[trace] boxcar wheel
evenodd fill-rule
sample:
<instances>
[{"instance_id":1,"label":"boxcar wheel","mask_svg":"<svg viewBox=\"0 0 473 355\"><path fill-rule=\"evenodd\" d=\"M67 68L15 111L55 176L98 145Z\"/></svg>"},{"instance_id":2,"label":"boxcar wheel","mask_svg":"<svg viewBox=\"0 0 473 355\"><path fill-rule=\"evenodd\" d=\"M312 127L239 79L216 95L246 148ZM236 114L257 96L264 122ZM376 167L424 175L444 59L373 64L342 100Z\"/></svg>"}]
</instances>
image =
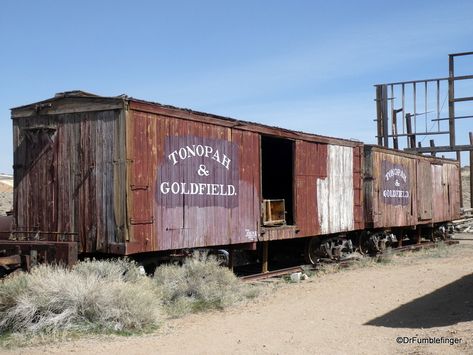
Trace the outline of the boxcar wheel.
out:
<instances>
[{"instance_id":1,"label":"boxcar wheel","mask_svg":"<svg viewBox=\"0 0 473 355\"><path fill-rule=\"evenodd\" d=\"M306 263L313 265L317 264L319 259L318 253L320 246L320 242L319 238L313 237L311 238L310 238L306 241L304 255Z\"/></svg>"}]
</instances>

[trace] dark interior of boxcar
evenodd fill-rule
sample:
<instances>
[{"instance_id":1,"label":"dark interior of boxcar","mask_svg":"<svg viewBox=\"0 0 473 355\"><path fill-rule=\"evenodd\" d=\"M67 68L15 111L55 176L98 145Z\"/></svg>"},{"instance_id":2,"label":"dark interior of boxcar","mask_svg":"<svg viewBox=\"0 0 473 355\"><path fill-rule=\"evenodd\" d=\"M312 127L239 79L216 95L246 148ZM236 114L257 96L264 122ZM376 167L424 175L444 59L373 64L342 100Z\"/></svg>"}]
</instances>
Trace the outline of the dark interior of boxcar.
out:
<instances>
[{"instance_id":1,"label":"dark interior of boxcar","mask_svg":"<svg viewBox=\"0 0 473 355\"><path fill-rule=\"evenodd\" d=\"M286 210L286 223L290 225L294 223L293 216L293 147L294 143L291 140L268 136L261 136L261 143L262 169L262 189L263 199L284 199Z\"/></svg>"}]
</instances>

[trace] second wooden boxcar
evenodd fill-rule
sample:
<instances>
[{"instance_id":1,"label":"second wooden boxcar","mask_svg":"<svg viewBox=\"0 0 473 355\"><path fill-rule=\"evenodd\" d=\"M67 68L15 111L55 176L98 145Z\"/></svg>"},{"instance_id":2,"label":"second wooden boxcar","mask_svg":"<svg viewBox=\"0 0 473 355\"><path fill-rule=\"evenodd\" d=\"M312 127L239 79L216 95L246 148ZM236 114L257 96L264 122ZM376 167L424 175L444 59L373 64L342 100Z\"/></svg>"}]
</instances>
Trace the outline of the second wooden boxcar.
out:
<instances>
[{"instance_id":1,"label":"second wooden boxcar","mask_svg":"<svg viewBox=\"0 0 473 355\"><path fill-rule=\"evenodd\" d=\"M365 206L364 210L366 226L370 228L379 229L406 228L427 225L432 227L459 218L460 213L459 202L459 165L456 161L412 154L377 146L365 145L364 149L365 165L365 194L364 198Z\"/></svg>"}]
</instances>

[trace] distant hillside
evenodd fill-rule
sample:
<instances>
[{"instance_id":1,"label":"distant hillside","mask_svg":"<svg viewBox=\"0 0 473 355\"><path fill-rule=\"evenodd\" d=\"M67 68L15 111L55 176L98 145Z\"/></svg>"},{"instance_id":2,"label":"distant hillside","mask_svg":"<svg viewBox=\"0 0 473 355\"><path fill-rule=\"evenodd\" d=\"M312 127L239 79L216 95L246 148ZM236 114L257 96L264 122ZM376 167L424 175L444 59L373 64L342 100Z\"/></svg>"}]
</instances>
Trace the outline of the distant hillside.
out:
<instances>
[{"instance_id":1,"label":"distant hillside","mask_svg":"<svg viewBox=\"0 0 473 355\"><path fill-rule=\"evenodd\" d=\"M13 205L13 176L8 174L4 174L0 173L0 215L5 215L6 212L11 210Z\"/></svg>"}]
</instances>

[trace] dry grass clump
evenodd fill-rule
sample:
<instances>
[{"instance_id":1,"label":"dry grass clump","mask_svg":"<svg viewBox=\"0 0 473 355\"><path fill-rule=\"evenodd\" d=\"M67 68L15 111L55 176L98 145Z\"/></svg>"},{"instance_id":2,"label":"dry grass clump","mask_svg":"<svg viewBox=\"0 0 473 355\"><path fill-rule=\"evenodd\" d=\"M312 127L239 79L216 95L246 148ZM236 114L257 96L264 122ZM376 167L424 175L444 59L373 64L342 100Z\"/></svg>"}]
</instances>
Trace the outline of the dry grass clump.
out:
<instances>
[{"instance_id":1,"label":"dry grass clump","mask_svg":"<svg viewBox=\"0 0 473 355\"><path fill-rule=\"evenodd\" d=\"M204 254L195 253L193 257L186 259L183 265L163 265L157 268L154 275L155 282L160 292L163 303L169 315L174 317L193 312L197 312L212 309L222 309L243 299L256 297L259 292L257 288L244 284L228 269L220 266L215 257Z\"/></svg>"},{"instance_id":2,"label":"dry grass clump","mask_svg":"<svg viewBox=\"0 0 473 355\"><path fill-rule=\"evenodd\" d=\"M125 261L118 262L104 261L90 261L80 264L71 270L56 266L38 266L29 273L12 276L0 283L0 333L43 334L54 334L64 332L121 332L142 331L155 327L159 322L161 305L152 282L146 277L139 277L139 269L134 263Z\"/></svg>"},{"instance_id":3,"label":"dry grass clump","mask_svg":"<svg viewBox=\"0 0 473 355\"><path fill-rule=\"evenodd\" d=\"M221 309L243 299L255 297L260 292L258 288L244 284L228 269L220 266L215 258L196 253L193 258L187 259L182 266L176 265L165 265L157 268L154 278L147 277L136 263L128 260L84 261L69 269L60 266L42 265L36 267L29 273L18 273L0 281L0 345L7 346L33 345L39 343L73 337L88 333L110 333L129 334L155 329L166 316L176 317L191 312L202 311L210 309Z\"/></svg>"}]
</instances>

